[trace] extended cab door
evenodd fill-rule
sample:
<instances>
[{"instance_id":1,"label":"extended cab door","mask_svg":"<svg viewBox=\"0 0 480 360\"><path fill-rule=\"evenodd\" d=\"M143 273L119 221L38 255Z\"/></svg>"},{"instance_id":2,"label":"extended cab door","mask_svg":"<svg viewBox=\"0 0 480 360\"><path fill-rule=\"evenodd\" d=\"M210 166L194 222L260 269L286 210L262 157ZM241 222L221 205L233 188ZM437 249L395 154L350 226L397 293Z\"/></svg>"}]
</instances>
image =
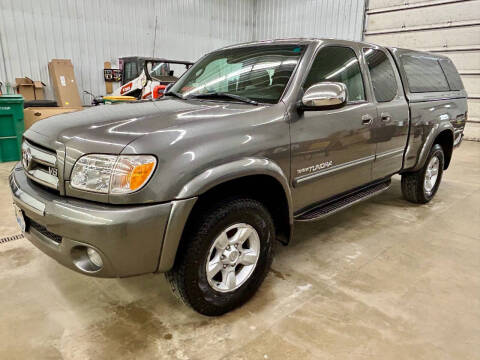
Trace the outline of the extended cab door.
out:
<instances>
[{"instance_id":1,"label":"extended cab door","mask_svg":"<svg viewBox=\"0 0 480 360\"><path fill-rule=\"evenodd\" d=\"M397 172L402 168L403 162L403 157L407 143L409 126L409 107L404 94L399 74L397 70L391 54L380 48L371 47L363 49L365 60L367 66L373 94L377 108L377 115L373 123L371 134L372 134L372 140L376 145L376 154L373 166L373 180L389 176Z\"/></svg>"},{"instance_id":2,"label":"extended cab door","mask_svg":"<svg viewBox=\"0 0 480 360\"><path fill-rule=\"evenodd\" d=\"M356 49L346 46L329 45L319 49L303 85L303 91L314 84L325 81L343 82L346 86L348 95L347 104L338 109L320 110L307 110L292 114L291 131L292 180L295 212L301 210L321 201L365 184L372 180L372 168L375 152L375 143L371 141L371 126L376 115L376 105L367 99L364 81L365 76L359 62L360 49Z\"/></svg>"}]
</instances>

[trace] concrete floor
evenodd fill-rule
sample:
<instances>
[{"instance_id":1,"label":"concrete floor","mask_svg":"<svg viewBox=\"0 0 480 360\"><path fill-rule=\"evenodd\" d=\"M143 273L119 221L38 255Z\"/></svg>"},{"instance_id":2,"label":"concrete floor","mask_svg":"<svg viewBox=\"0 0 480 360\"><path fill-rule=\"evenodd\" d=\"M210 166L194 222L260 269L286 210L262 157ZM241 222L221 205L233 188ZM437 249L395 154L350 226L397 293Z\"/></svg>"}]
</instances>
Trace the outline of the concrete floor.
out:
<instances>
[{"instance_id":1,"label":"concrete floor","mask_svg":"<svg viewBox=\"0 0 480 360\"><path fill-rule=\"evenodd\" d=\"M298 225L293 242L289 247L278 246L273 268L257 295L243 307L218 319L204 317L181 305L171 294L162 275L149 275L126 279L95 279L78 274L60 266L23 239L0 244L0 359L218 359L223 358L234 359L478 359L480 346L480 143L464 142L454 154L453 162L434 201L422 207L402 200L399 179L395 178L391 189L380 196L320 222ZM7 174L13 164L0 164L0 237L18 233L7 187Z\"/></svg>"}]
</instances>

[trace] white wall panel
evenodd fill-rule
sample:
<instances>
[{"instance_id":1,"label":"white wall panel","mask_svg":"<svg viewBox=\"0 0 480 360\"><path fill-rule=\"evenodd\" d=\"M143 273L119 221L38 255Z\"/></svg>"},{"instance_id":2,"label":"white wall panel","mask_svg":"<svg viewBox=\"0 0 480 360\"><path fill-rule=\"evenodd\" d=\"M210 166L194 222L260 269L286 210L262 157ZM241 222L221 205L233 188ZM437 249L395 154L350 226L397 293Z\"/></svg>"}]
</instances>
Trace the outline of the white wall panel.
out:
<instances>
[{"instance_id":1,"label":"white wall panel","mask_svg":"<svg viewBox=\"0 0 480 360\"><path fill-rule=\"evenodd\" d=\"M426 1L427 0L369 0L369 9L381 9L389 7L406 6L414 5L414 6L422 3ZM449 1L447 0L432 0L438 2Z\"/></svg>"},{"instance_id":2,"label":"white wall panel","mask_svg":"<svg viewBox=\"0 0 480 360\"><path fill-rule=\"evenodd\" d=\"M16 77L26 76L49 83L48 62L53 58L68 58L73 60L79 91L88 90L96 94L105 94L105 89L102 70L104 61L118 62L118 58L124 56L153 56L194 61L206 52L228 44L253 40L254 0L143 0L139 1L121 0L0 0L0 34L4 51L5 63L0 55L0 81L13 83ZM83 95L84 102L89 103L91 98L87 95ZM47 87L47 94L51 97L51 89Z\"/></svg>"},{"instance_id":3,"label":"white wall panel","mask_svg":"<svg viewBox=\"0 0 480 360\"><path fill-rule=\"evenodd\" d=\"M474 95L479 96L480 94L480 83L478 74L474 74L476 75L463 75L462 78L463 83L466 90L469 95Z\"/></svg>"},{"instance_id":4,"label":"white wall panel","mask_svg":"<svg viewBox=\"0 0 480 360\"><path fill-rule=\"evenodd\" d=\"M413 31L405 30L400 32L392 33L388 33L370 34L367 32L365 37L367 41L387 46L392 46L409 48L414 49L426 49L461 46L466 47L470 46L473 39L480 39L480 25L475 26L445 28Z\"/></svg>"},{"instance_id":5,"label":"white wall panel","mask_svg":"<svg viewBox=\"0 0 480 360\"><path fill-rule=\"evenodd\" d=\"M462 2L456 2L446 3L441 6L423 7L413 8L408 10L408 16L397 11L397 16L388 16L383 12L373 13L368 16L368 22L367 27L369 32L378 30L395 29L417 26L424 26L443 24L456 24L460 19L463 24L470 21L480 19L480 3L476 1L464 1Z\"/></svg>"},{"instance_id":6,"label":"white wall panel","mask_svg":"<svg viewBox=\"0 0 480 360\"><path fill-rule=\"evenodd\" d=\"M461 72L467 72L470 70L476 71L480 71L480 51L480 47L476 50L456 52L438 52L439 54L447 56L454 62L457 68Z\"/></svg>"},{"instance_id":7,"label":"white wall panel","mask_svg":"<svg viewBox=\"0 0 480 360\"><path fill-rule=\"evenodd\" d=\"M255 36L258 40L291 37L327 37L354 40L360 40L362 37L363 23L363 13L365 4L364 0L298 0L294 1L288 0L258 0L255 5L256 21Z\"/></svg>"},{"instance_id":8,"label":"white wall panel","mask_svg":"<svg viewBox=\"0 0 480 360\"><path fill-rule=\"evenodd\" d=\"M476 98L478 99L471 99L469 102L469 114L480 114L480 98Z\"/></svg>"}]
</instances>

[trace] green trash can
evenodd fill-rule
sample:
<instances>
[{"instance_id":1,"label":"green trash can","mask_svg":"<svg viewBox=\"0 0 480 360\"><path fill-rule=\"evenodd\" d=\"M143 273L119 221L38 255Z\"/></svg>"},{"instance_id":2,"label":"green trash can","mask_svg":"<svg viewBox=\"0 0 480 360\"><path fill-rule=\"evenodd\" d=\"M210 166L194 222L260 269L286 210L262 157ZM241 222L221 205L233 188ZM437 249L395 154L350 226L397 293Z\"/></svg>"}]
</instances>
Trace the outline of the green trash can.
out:
<instances>
[{"instance_id":1,"label":"green trash can","mask_svg":"<svg viewBox=\"0 0 480 360\"><path fill-rule=\"evenodd\" d=\"M4 95L0 97L0 162L16 161L20 160L22 135L24 131L23 106L24 100L21 95Z\"/></svg>"}]
</instances>

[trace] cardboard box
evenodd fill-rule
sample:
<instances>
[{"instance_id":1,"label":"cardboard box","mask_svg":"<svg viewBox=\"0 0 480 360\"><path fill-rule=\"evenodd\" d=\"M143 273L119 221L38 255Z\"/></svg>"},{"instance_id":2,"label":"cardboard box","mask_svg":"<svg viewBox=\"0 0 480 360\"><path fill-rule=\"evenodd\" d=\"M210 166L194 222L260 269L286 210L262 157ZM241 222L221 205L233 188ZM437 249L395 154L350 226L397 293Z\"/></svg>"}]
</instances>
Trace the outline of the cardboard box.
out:
<instances>
[{"instance_id":1,"label":"cardboard box","mask_svg":"<svg viewBox=\"0 0 480 360\"><path fill-rule=\"evenodd\" d=\"M72 62L68 59L53 59L49 62L48 67L52 85L57 101L59 107L81 107L82 103L76 81Z\"/></svg>"},{"instance_id":2,"label":"cardboard box","mask_svg":"<svg viewBox=\"0 0 480 360\"><path fill-rule=\"evenodd\" d=\"M47 85L41 81L35 81L27 77L22 78L16 78L16 87L17 93L24 97L24 101L41 100L45 100L44 87Z\"/></svg>"},{"instance_id":3,"label":"cardboard box","mask_svg":"<svg viewBox=\"0 0 480 360\"><path fill-rule=\"evenodd\" d=\"M56 107L31 107L24 109L24 117L25 131L30 127L36 122L43 119L56 115L64 113L79 111L83 109L82 107L69 107L71 108L63 107L64 108Z\"/></svg>"}]
</instances>

